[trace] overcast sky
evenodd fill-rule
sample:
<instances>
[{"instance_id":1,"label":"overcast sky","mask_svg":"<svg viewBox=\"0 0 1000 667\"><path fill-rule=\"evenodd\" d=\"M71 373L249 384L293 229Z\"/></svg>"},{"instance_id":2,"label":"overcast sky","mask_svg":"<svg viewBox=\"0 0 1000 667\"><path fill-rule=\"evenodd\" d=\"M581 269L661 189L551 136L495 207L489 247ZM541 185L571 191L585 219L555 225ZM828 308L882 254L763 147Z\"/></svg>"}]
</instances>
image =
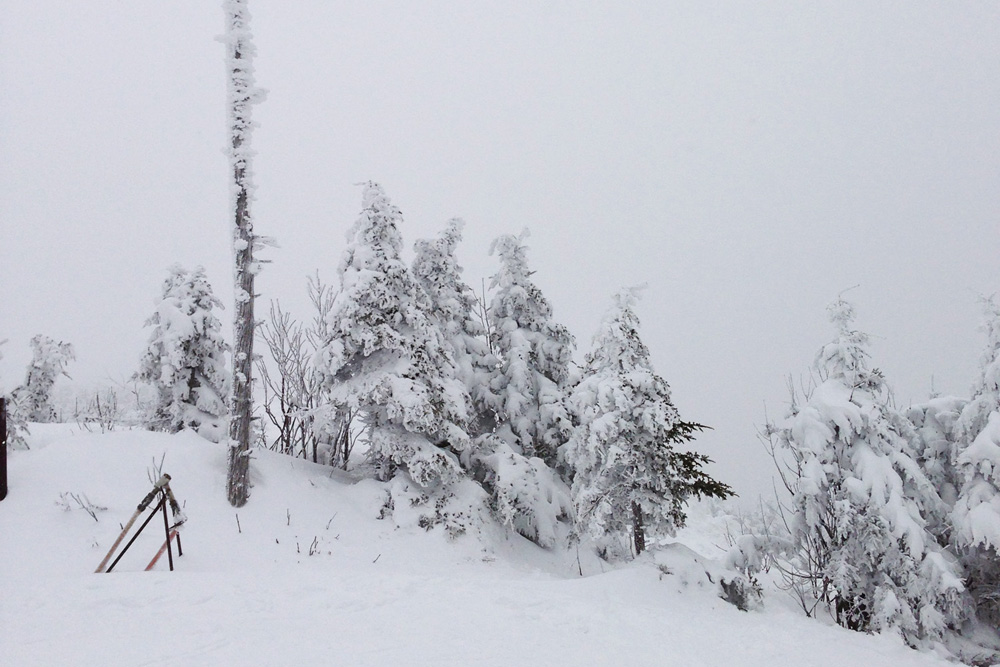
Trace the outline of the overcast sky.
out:
<instances>
[{"instance_id":1,"label":"overcast sky","mask_svg":"<svg viewBox=\"0 0 1000 667\"><path fill-rule=\"evenodd\" d=\"M257 229L281 243L258 282L262 312L272 298L306 318L305 276L315 270L333 280L349 226L360 210L360 180L378 180L403 212L406 243L434 234L454 215L468 221L459 257L475 287L496 270L487 248L497 234L531 229L529 259L559 321L570 327L585 350L612 293L622 286L649 282L640 310L644 336L683 416L716 427L697 446L717 460L713 471L747 497L769 488L770 471L755 429L786 408L785 378L806 374L816 350L833 335L824 307L846 288L859 311L858 327L873 335L873 365L883 369L901 404L924 399L930 389L966 395L983 343L977 297L1000 288L1000 4L993 2L360 2L251 0L259 83L270 95L256 110ZM143 328L169 264L204 265L221 299L231 302L225 111L221 3L203 0L111 1L0 0L0 339L6 338L0 380L9 388L21 381L31 335L41 332L77 346L76 381L124 378L136 368L147 334Z\"/></svg>"}]
</instances>

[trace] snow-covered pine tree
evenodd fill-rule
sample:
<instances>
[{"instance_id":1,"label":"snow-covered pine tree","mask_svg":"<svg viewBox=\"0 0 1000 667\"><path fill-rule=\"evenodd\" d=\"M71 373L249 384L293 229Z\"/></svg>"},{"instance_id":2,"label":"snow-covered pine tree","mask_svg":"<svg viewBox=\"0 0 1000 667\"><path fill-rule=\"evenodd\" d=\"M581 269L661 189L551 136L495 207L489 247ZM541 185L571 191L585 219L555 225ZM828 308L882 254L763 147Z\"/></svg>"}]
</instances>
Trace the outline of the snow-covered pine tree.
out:
<instances>
[{"instance_id":1,"label":"snow-covered pine tree","mask_svg":"<svg viewBox=\"0 0 1000 667\"><path fill-rule=\"evenodd\" d=\"M67 375L65 369L68 363L75 360L75 353L71 344L56 341L39 333L31 339L32 359L28 366L24 383L13 391L14 411L20 421L47 423L56 419L56 410L52 403L52 389L57 378L61 375Z\"/></svg>"},{"instance_id":2,"label":"snow-covered pine tree","mask_svg":"<svg viewBox=\"0 0 1000 667\"><path fill-rule=\"evenodd\" d=\"M335 434L346 411L353 413L366 430L370 456L382 480L389 479L400 466L423 488L434 488L461 473L456 454L470 444L466 428L471 415L470 398L455 374L455 366L441 333L428 316L430 301L400 256L402 241L398 227L403 217L378 184L370 182L364 186L361 215L348 234L348 245L338 270L340 285L327 320L330 338L317 354L316 367L324 376L330 391L331 432Z\"/></svg>"},{"instance_id":3,"label":"snow-covered pine tree","mask_svg":"<svg viewBox=\"0 0 1000 667\"><path fill-rule=\"evenodd\" d=\"M957 477L961 486L951 517L953 526L952 543L960 554L967 571L969 589L975 599L979 616L994 624L1000 623L1000 306L995 298L984 299L987 346L981 358L980 373L973 387L973 396L962 412L957 425L959 436L954 460Z\"/></svg>"},{"instance_id":4,"label":"snow-covered pine tree","mask_svg":"<svg viewBox=\"0 0 1000 667\"><path fill-rule=\"evenodd\" d=\"M145 422L148 428L174 433L190 427L209 440L218 442L225 437L229 380L225 360L228 347L223 338L221 323L214 310L224 306L215 296L201 266L190 272L179 265L172 265L168 270L154 314L144 324L153 328L136 377L156 388L157 400Z\"/></svg>"},{"instance_id":5,"label":"snow-covered pine tree","mask_svg":"<svg viewBox=\"0 0 1000 667\"><path fill-rule=\"evenodd\" d=\"M567 328L553 321L551 307L539 288L531 281L526 256L527 229L518 237L504 234L494 241L490 251L499 258L500 268L491 281L493 295L487 311L492 330L493 348L500 359L499 373L494 380L493 392L496 403L492 407L500 422L496 434L526 456L539 456L551 467L559 466L560 451L572 433L572 419L566 405L575 340Z\"/></svg>"},{"instance_id":6,"label":"snow-covered pine tree","mask_svg":"<svg viewBox=\"0 0 1000 667\"><path fill-rule=\"evenodd\" d=\"M477 313L479 302L474 290L462 279L462 270L455 256L457 245L462 240L463 220L456 218L448 221L446 227L436 239L420 239L414 244L415 257L412 267L415 278L430 300L430 316L441 332L455 362L457 376L465 385L472 399L475 410L475 421L470 426L476 433L490 433L496 425L496 418L490 407L496 404L498 398L492 393L491 382L497 373L498 359L490 352L485 325Z\"/></svg>"},{"instance_id":7,"label":"snow-covered pine tree","mask_svg":"<svg viewBox=\"0 0 1000 667\"><path fill-rule=\"evenodd\" d=\"M682 420L672 402L668 383L654 372L648 350L638 335L639 321L635 311L638 288L618 292L594 339L591 351L587 354L580 382L572 393L571 403L580 422L566 450L566 460L574 472L573 493L578 531L599 540L606 553L620 558L630 551L619 538L631 534L635 555L644 551L648 534L671 534L685 523L684 505L690 496L727 498L733 490L705 473L702 467L711 461L707 456L678 449L689 442L703 426Z\"/></svg>"},{"instance_id":8,"label":"snow-covered pine tree","mask_svg":"<svg viewBox=\"0 0 1000 667\"><path fill-rule=\"evenodd\" d=\"M811 587L815 601L830 605L838 623L852 629L870 631L897 629L911 645L939 637L947 627L954 627L966 614L967 604L958 564L937 544L921 511L942 502L914 459L904 421L889 407L887 386L880 370L868 368L867 335L852 328L854 308L842 299L830 305L830 318L837 330L837 337L819 351L815 363L818 383L801 403L793 393L790 414L781 422L767 427L786 486L792 494L791 532L798 554L790 566Z\"/></svg>"},{"instance_id":9,"label":"snow-covered pine tree","mask_svg":"<svg viewBox=\"0 0 1000 667\"><path fill-rule=\"evenodd\" d=\"M224 0L225 32L222 40L226 47L225 64L227 75L227 103L229 134L228 154L232 171L231 208L233 215L233 237L235 298L231 419L229 426L229 454L227 474L227 498L233 506L239 507L245 504L249 496L249 463L253 406L252 378L254 330L254 278L261 265L253 256L263 239L254 232L251 204L254 198L252 131L255 124L252 118L253 105L264 99L265 91L256 86L253 63L256 52L249 26L250 17L246 0Z\"/></svg>"}]
</instances>

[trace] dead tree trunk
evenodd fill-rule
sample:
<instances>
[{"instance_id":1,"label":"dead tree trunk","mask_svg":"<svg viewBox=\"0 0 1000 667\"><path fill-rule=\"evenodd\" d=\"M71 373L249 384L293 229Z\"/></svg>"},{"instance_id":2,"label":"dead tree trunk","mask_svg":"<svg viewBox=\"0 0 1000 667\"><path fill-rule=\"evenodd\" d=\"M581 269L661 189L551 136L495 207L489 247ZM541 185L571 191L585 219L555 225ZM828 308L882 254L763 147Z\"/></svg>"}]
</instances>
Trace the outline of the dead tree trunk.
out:
<instances>
[{"instance_id":1,"label":"dead tree trunk","mask_svg":"<svg viewBox=\"0 0 1000 667\"><path fill-rule=\"evenodd\" d=\"M253 125L251 114L253 105L262 96L255 86L252 61L255 50L251 38L246 0L227 0L224 4L226 15L226 65L228 73L228 99L231 148L229 152L233 177L234 232L233 236L235 297L232 398L229 430L230 444L227 481L227 497L232 506L240 507L245 504L249 495L248 479L252 412L252 373L254 326L254 277L259 265L254 259L255 237L250 207L253 196L252 152L250 142Z\"/></svg>"}]
</instances>

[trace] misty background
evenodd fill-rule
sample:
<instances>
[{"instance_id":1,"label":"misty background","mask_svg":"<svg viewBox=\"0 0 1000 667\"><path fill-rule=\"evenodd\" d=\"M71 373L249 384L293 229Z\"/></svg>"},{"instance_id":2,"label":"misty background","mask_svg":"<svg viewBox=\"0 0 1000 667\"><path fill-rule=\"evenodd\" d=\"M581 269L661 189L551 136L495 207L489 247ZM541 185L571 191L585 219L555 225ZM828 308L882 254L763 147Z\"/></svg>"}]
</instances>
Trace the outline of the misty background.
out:
<instances>
[{"instance_id":1,"label":"misty background","mask_svg":"<svg viewBox=\"0 0 1000 667\"><path fill-rule=\"evenodd\" d=\"M377 180L403 213L405 242L434 235L455 215L468 222L458 257L477 292L497 267L488 247L498 234L531 229L529 260L558 320L576 334L581 358L613 293L623 286L649 283L638 311L657 371L670 382L681 417L713 426L695 445L717 461L709 471L749 499L771 488L771 464L756 437L757 428L787 409L787 377L805 378L816 350L834 335L824 308L842 292L858 306L858 327L872 335L872 364L883 370L902 407L936 392L967 395L983 343L977 298L1000 287L1000 5L994 2L343 2L251 0L258 84L270 93L255 110L256 230L279 240L258 280L260 317L274 299L301 319L310 318L305 276L316 272L332 283L349 228L360 212L360 181ZM123 381L135 370L149 333L143 329L170 264L203 265L230 318L232 296L223 45L223 13L219 2L0 0L0 340L0 383L9 390L22 381L32 335L42 333L75 345L78 359L68 370L78 384Z\"/></svg>"}]
</instances>

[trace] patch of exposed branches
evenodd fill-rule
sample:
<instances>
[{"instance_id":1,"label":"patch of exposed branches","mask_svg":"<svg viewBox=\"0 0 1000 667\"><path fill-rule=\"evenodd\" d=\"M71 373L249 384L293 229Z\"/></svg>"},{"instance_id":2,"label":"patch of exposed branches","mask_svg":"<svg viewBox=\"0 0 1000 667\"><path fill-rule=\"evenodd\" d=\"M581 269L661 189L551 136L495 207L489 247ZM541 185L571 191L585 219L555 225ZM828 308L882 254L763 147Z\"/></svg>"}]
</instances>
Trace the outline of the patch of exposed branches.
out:
<instances>
[{"instance_id":1,"label":"patch of exposed branches","mask_svg":"<svg viewBox=\"0 0 1000 667\"><path fill-rule=\"evenodd\" d=\"M100 511L106 511L107 507L101 506L94 503L83 493L63 492L55 503L65 511L69 511L74 509L74 504L92 517L95 521L99 521L96 513Z\"/></svg>"},{"instance_id":2,"label":"patch of exposed branches","mask_svg":"<svg viewBox=\"0 0 1000 667\"><path fill-rule=\"evenodd\" d=\"M333 420L319 414L321 406L328 404L322 377L316 370L313 362L316 352L328 339L327 316L332 308L335 293L329 286L322 283L317 275L309 278L308 291L314 311L313 320L306 325L297 321L276 302L272 302L267 320L260 325L258 334L267 347L270 358L258 357L257 362L263 394L263 410L269 424L262 439L266 448L288 455L346 468L356 440L352 431L353 413L347 409L339 410Z\"/></svg>"}]
</instances>

